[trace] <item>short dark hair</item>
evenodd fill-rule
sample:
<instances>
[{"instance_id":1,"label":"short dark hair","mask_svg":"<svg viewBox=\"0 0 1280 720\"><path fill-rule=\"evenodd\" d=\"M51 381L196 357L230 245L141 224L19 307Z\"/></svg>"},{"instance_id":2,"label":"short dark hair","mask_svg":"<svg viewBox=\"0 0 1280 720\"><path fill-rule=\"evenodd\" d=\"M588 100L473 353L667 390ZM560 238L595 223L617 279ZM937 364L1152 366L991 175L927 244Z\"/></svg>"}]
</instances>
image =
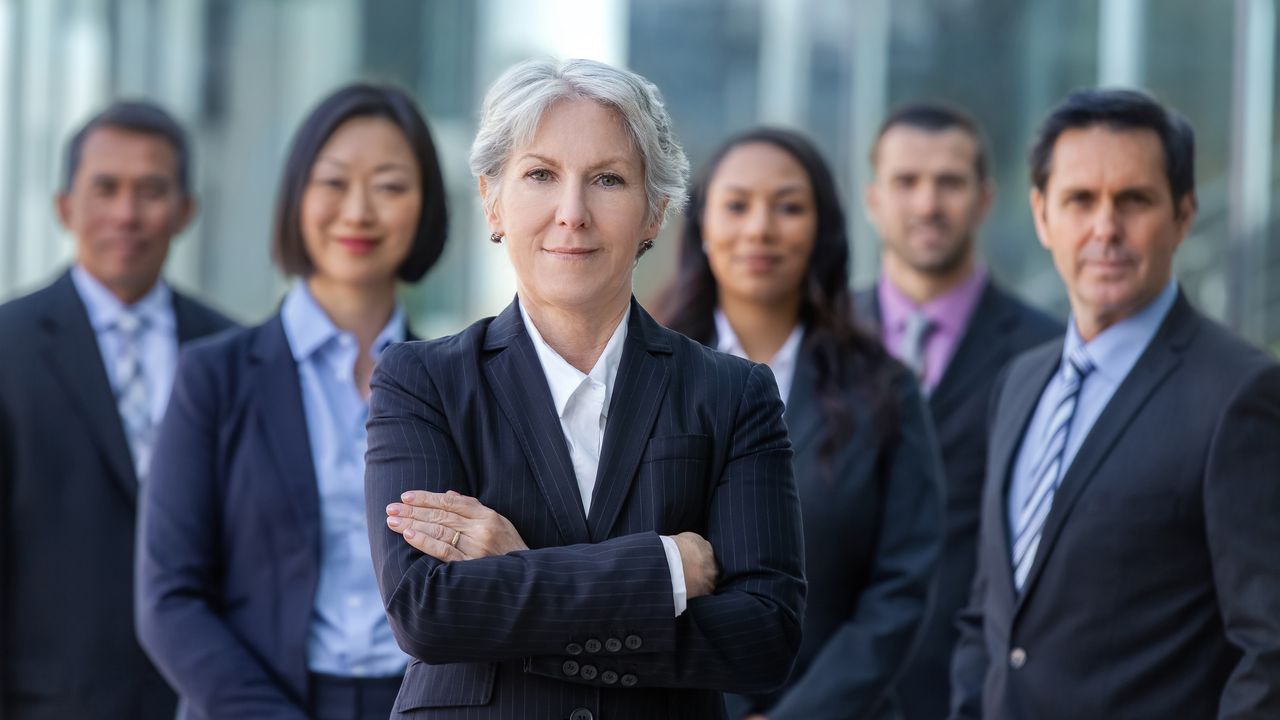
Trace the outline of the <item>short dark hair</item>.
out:
<instances>
[{"instance_id":1,"label":"short dark hair","mask_svg":"<svg viewBox=\"0 0 1280 720\"><path fill-rule=\"evenodd\" d=\"M974 170L979 180L984 182L988 177L989 158L988 141L980 126L972 116L960 108L938 102L920 102L901 106L891 113L882 123L870 150L869 159L873 169L877 164L878 152L882 139L890 130L900 125L932 133L937 133L952 129L962 130L972 138L975 145Z\"/></svg>"},{"instance_id":2,"label":"short dark hair","mask_svg":"<svg viewBox=\"0 0 1280 720\"><path fill-rule=\"evenodd\" d=\"M190 173L191 155L186 133L176 119L157 104L148 101L132 100L114 102L87 121L68 141L65 156L65 175L63 185L64 192L71 192L81 159L84 143L96 129L111 128L160 137L171 145L175 153L177 178L179 189L185 196L190 194Z\"/></svg>"},{"instance_id":3,"label":"short dark hair","mask_svg":"<svg viewBox=\"0 0 1280 720\"><path fill-rule=\"evenodd\" d=\"M1071 92L1042 122L1029 152L1030 175L1033 186L1041 192L1045 191L1051 170L1054 148L1059 137L1068 130L1102 126L1115 130L1150 130L1158 136L1163 150L1164 164L1175 212L1179 212L1181 198L1195 192L1194 161L1195 147L1194 132L1189 122L1145 93L1124 89L1084 89Z\"/></svg>"},{"instance_id":4,"label":"short dark hair","mask_svg":"<svg viewBox=\"0 0 1280 720\"><path fill-rule=\"evenodd\" d=\"M314 271L314 264L306 251L301 228L301 203L315 161L323 146L343 123L356 117L378 117L387 119L403 133L419 166L422 194L422 208L412 248L397 272L400 280L416 282L434 265L443 252L447 233L447 216L444 184L431 134L414 101L405 91L395 86L354 83L340 88L321 101L305 118L293 138L279 186L275 209L272 255L279 268L287 275L307 276Z\"/></svg>"}]
</instances>

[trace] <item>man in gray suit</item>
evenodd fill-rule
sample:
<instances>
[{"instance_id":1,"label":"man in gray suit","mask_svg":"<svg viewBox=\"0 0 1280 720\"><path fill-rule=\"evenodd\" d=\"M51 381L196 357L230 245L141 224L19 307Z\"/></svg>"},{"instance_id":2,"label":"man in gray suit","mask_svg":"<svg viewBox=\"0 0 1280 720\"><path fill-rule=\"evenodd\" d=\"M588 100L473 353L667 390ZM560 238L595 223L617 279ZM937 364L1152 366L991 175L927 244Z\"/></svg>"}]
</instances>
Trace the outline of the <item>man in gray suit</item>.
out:
<instances>
[{"instance_id":1,"label":"man in gray suit","mask_svg":"<svg viewBox=\"0 0 1280 720\"><path fill-rule=\"evenodd\" d=\"M226 318L170 288L159 278L173 237L182 231L196 210L189 183L189 152L184 132L164 110L148 103L129 102L111 105L81 128L68 144L65 185L55 198L58 216L76 240L76 262L49 286L0 306L0 575L0 720L75 718L166 720L173 717L177 698L143 654L134 636L132 578L136 492L145 478L153 431L167 403L180 343L231 326Z\"/></svg>"},{"instance_id":2,"label":"man in gray suit","mask_svg":"<svg viewBox=\"0 0 1280 720\"><path fill-rule=\"evenodd\" d=\"M1172 259L1196 217L1193 132L1187 122L1142 93L1118 90L1073 92L1044 121L1031 154L1035 230L1065 282L1072 310L1067 336L1016 358L996 388L979 540L978 571L953 664L952 718L1280 718L1280 516L1280 365L1195 310L1172 277Z\"/></svg>"}]
</instances>

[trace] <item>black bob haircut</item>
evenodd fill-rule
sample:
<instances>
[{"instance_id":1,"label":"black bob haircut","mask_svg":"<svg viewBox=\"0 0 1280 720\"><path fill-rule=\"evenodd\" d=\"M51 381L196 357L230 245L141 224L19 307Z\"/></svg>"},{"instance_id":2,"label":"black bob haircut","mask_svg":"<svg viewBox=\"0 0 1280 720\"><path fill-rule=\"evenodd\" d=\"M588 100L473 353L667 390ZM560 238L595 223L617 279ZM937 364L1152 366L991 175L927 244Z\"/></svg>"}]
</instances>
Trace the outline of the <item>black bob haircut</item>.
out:
<instances>
[{"instance_id":1,"label":"black bob haircut","mask_svg":"<svg viewBox=\"0 0 1280 720\"><path fill-rule=\"evenodd\" d=\"M1194 131L1185 118L1162 105L1146 93L1124 89L1085 89L1071 92L1042 122L1029 153L1030 176L1033 186L1041 192L1045 191L1052 168L1053 151L1059 137L1068 130L1101 126L1117 131L1150 130L1156 134L1162 146L1165 170L1171 193L1175 213L1179 213L1181 199L1195 192L1194 154L1195 148Z\"/></svg>"},{"instance_id":2,"label":"black bob haircut","mask_svg":"<svg viewBox=\"0 0 1280 720\"><path fill-rule=\"evenodd\" d=\"M81 161L84 143L94 131L107 128L117 129L157 137L172 145L176 160L176 172L179 189L183 195L190 195L190 171L191 159L189 143L185 132L173 116L158 105L147 101L134 100L114 102L86 122L69 140L66 148L63 191L70 193Z\"/></svg>"},{"instance_id":3,"label":"black bob haircut","mask_svg":"<svg viewBox=\"0 0 1280 720\"><path fill-rule=\"evenodd\" d=\"M877 164L879 148L885 134L895 127L907 127L931 133L937 133L957 128L970 136L975 144L974 168L978 181L986 181L989 170L989 144L981 127L971 115L957 107L937 102L920 102L902 106L893 111L882 123L870 150L869 159L873 169Z\"/></svg>"},{"instance_id":4,"label":"black bob haircut","mask_svg":"<svg viewBox=\"0 0 1280 720\"><path fill-rule=\"evenodd\" d=\"M306 277L314 271L314 265L306 251L301 228L301 202L318 154L336 130L346 121L360 117L379 117L388 120L402 132L412 150L419 168L422 197L422 207L412 249L398 270L398 277L405 282L416 282L432 267L442 254L447 236L447 216L444 184L434 144L427 126L411 97L403 90L395 86L355 83L341 87L323 100L308 114L295 134L281 177L275 208L272 254L278 266L285 274Z\"/></svg>"}]
</instances>

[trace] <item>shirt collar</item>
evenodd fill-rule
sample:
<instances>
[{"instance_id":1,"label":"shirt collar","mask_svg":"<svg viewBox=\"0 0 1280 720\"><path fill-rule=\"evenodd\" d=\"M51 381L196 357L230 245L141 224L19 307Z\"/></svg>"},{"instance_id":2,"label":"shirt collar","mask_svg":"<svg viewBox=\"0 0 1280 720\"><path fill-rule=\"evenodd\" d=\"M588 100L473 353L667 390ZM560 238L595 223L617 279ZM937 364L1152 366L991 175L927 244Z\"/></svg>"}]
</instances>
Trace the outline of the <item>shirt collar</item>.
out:
<instances>
[{"instance_id":1,"label":"shirt collar","mask_svg":"<svg viewBox=\"0 0 1280 720\"><path fill-rule=\"evenodd\" d=\"M281 318L293 357L298 362L304 362L325 346L343 336L350 337L350 334L339 329L315 300L304 281L300 281L293 286L287 295L281 309ZM403 307L398 301L388 322L376 337L371 350L372 357L376 361L384 349L391 344L404 341L406 332Z\"/></svg>"},{"instance_id":2,"label":"shirt collar","mask_svg":"<svg viewBox=\"0 0 1280 720\"><path fill-rule=\"evenodd\" d=\"M987 280L987 272L984 264L978 263L971 275L955 287L921 305L909 298L883 274L877 285L877 294L885 326L896 332L905 328L909 316L917 312L923 312L936 328L954 335L963 331L978 303Z\"/></svg>"},{"instance_id":3,"label":"shirt collar","mask_svg":"<svg viewBox=\"0 0 1280 720\"><path fill-rule=\"evenodd\" d=\"M739 339L723 312L718 307L714 312L714 318L717 336L717 350L738 357L749 359L742 347ZM794 367L803 335L803 328L802 324L797 324L781 347L766 364L777 373L777 371Z\"/></svg>"},{"instance_id":4,"label":"shirt collar","mask_svg":"<svg viewBox=\"0 0 1280 720\"><path fill-rule=\"evenodd\" d=\"M1095 367L1094 371L1115 385L1123 381L1152 340L1176 300L1178 289L1176 279L1171 279L1169 283L1154 300L1137 313L1107 328L1087 343L1082 340L1076 325L1074 315L1070 318L1063 350L1063 366L1070 354L1082 346Z\"/></svg>"},{"instance_id":5,"label":"shirt collar","mask_svg":"<svg viewBox=\"0 0 1280 720\"><path fill-rule=\"evenodd\" d=\"M90 323L95 332L101 332L113 328L121 314L127 311L132 312L145 322L145 327L167 331L174 329L175 321L172 305L172 292L163 279L158 280L154 287L140 299L131 305L126 305L103 284L79 264L75 264L71 270L72 281L86 308Z\"/></svg>"},{"instance_id":6,"label":"shirt collar","mask_svg":"<svg viewBox=\"0 0 1280 720\"><path fill-rule=\"evenodd\" d=\"M545 374L558 417L563 417L567 405L575 391L589 378L601 383L605 386L604 417L608 417L612 391L622 357L630 313L629 304L627 309L590 373L585 374L570 364L547 344L521 304L517 303L526 329L531 339Z\"/></svg>"}]
</instances>

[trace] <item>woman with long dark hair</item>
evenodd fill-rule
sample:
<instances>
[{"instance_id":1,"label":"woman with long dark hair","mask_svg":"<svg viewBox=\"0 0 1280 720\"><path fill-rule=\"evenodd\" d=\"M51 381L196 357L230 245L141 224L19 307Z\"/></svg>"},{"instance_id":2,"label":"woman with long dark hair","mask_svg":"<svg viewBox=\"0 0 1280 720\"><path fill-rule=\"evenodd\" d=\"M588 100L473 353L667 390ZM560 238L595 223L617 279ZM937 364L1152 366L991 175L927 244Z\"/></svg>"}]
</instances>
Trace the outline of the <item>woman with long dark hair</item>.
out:
<instances>
[{"instance_id":1,"label":"woman with long dark hair","mask_svg":"<svg viewBox=\"0 0 1280 720\"><path fill-rule=\"evenodd\" d=\"M715 153L693 190L683 235L678 279L666 294L661 314L667 326L728 353L770 364L784 400L802 506L809 592L801 650L788 684L774 693L730 697L733 717L802 718L853 718L895 716L890 681L904 663L924 614L942 537L941 467L931 424L914 378L886 354L876 338L856 326L849 287L849 248L844 215L830 171L810 141L792 131L763 128L733 136Z\"/></svg>"}]
</instances>

